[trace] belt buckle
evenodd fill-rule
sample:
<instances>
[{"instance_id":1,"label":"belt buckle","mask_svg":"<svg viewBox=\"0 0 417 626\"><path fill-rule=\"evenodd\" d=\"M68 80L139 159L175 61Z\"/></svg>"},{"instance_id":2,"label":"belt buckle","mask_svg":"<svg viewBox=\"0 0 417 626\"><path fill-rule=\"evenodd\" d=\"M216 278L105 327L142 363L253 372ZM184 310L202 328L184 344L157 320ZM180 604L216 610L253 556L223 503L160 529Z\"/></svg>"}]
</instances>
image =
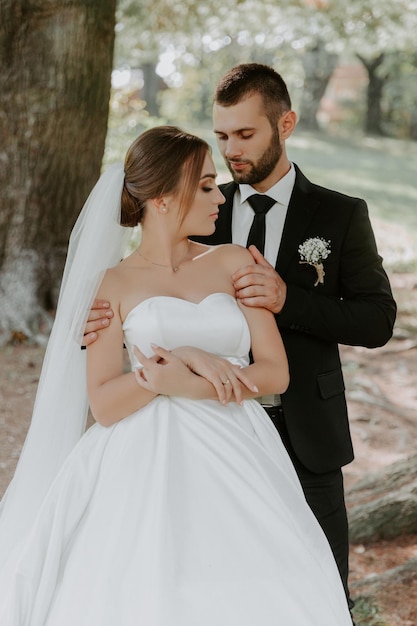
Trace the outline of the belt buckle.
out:
<instances>
[{"instance_id":1,"label":"belt buckle","mask_svg":"<svg viewBox=\"0 0 417 626\"><path fill-rule=\"evenodd\" d=\"M281 406L281 398L280 394L270 394L266 395L255 398L264 408L269 408Z\"/></svg>"}]
</instances>

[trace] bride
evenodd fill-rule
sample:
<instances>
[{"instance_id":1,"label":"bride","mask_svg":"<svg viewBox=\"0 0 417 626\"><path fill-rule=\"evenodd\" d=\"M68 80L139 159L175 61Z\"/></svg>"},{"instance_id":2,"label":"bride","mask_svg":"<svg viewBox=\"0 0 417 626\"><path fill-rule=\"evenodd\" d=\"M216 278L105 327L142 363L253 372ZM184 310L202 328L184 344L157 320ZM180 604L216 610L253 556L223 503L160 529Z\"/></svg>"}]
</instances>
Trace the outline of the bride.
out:
<instances>
[{"instance_id":1,"label":"bride","mask_svg":"<svg viewBox=\"0 0 417 626\"><path fill-rule=\"evenodd\" d=\"M29 433L14 478L2 502L0 522L0 623L4 626L282 626L348 626L351 622L343 588L328 542L305 501L298 479L277 432L254 397L285 391L289 380L286 356L273 316L264 309L247 308L235 300L231 276L235 270L254 261L247 250L231 244L215 247L192 242L188 236L212 234L223 197L215 183L216 173L207 143L174 127L158 127L145 132L129 147L124 166L114 165L103 174L85 205L72 234L56 319L48 346ZM79 347L87 313L97 291L111 301L116 316L107 332L84 352ZM122 260L126 231L140 223L143 231L139 247ZM88 403L97 423L83 434ZM130 359L129 372L124 365L123 342Z\"/></svg>"}]
</instances>

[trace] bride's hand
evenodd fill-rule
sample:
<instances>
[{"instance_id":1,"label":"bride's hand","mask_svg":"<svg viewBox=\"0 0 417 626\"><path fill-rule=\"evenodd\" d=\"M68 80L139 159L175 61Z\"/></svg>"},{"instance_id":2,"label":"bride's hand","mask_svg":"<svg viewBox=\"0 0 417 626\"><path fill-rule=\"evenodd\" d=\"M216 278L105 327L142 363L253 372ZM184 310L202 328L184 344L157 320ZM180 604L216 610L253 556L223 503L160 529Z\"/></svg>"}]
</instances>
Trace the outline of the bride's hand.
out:
<instances>
[{"instance_id":1,"label":"bride's hand","mask_svg":"<svg viewBox=\"0 0 417 626\"><path fill-rule=\"evenodd\" d=\"M209 381L215 387L219 400L224 403L229 402L233 397L240 405L242 402L242 385L246 387L252 392L257 393L258 391L257 387L253 384L240 366L232 364L226 359L212 354L200 349L187 346L174 349L171 353L180 358L187 366L190 370ZM158 353L155 347L155 352Z\"/></svg>"},{"instance_id":2,"label":"bride's hand","mask_svg":"<svg viewBox=\"0 0 417 626\"><path fill-rule=\"evenodd\" d=\"M133 350L136 357L143 367L135 369L135 376L137 381L140 386L154 393L163 395L189 397L195 375L180 358L168 351L159 349L163 354L156 353L157 348L152 346L156 354L151 357L146 357L135 345Z\"/></svg>"}]
</instances>

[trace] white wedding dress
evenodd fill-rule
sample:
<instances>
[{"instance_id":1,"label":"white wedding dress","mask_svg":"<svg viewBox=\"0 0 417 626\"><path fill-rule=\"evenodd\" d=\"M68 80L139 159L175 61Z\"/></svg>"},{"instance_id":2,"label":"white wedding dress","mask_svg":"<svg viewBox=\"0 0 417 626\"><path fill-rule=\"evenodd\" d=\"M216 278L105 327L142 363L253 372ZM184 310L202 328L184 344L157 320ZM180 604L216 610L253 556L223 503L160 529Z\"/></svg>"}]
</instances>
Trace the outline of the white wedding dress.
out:
<instances>
[{"instance_id":1,"label":"white wedding dress","mask_svg":"<svg viewBox=\"0 0 417 626\"><path fill-rule=\"evenodd\" d=\"M96 424L85 433L68 458L48 493L30 536L17 549L0 574L0 625L5 626L352 626L343 589L328 543L305 501L296 475L277 433L260 405L255 400L224 406L215 400L193 401L177 397L158 396L144 408L109 428ZM149 355L151 341L168 349L183 345L193 345L225 357L241 365L247 364L250 338L246 320L233 298L229 294L215 293L196 304L173 297L157 296L143 301L130 312L124 324L125 340L131 358L134 343Z\"/></svg>"}]
</instances>

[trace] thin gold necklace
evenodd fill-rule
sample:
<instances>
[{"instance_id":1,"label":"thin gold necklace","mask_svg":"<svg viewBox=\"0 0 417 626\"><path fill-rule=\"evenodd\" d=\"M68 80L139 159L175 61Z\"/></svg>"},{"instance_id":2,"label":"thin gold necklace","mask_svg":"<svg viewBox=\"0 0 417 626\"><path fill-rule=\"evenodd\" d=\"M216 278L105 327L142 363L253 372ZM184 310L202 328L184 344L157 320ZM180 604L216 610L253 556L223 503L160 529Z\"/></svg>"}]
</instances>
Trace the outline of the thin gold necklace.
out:
<instances>
[{"instance_id":1,"label":"thin gold necklace","mask_svg":"<svg viewBox=\"0 0 417 626\"><path fill-rule=\"evenodd\" d=\"M180 268L180 266L183 261L181 261L179 265L174 267L173 267L169 265L162 264L155 262L148 258L144 255L137 249L137 251L138 255L142 257L145 260L153 265L160 267L166 268L170 268L175 274Z\"/></svg>"}]
</instances>

